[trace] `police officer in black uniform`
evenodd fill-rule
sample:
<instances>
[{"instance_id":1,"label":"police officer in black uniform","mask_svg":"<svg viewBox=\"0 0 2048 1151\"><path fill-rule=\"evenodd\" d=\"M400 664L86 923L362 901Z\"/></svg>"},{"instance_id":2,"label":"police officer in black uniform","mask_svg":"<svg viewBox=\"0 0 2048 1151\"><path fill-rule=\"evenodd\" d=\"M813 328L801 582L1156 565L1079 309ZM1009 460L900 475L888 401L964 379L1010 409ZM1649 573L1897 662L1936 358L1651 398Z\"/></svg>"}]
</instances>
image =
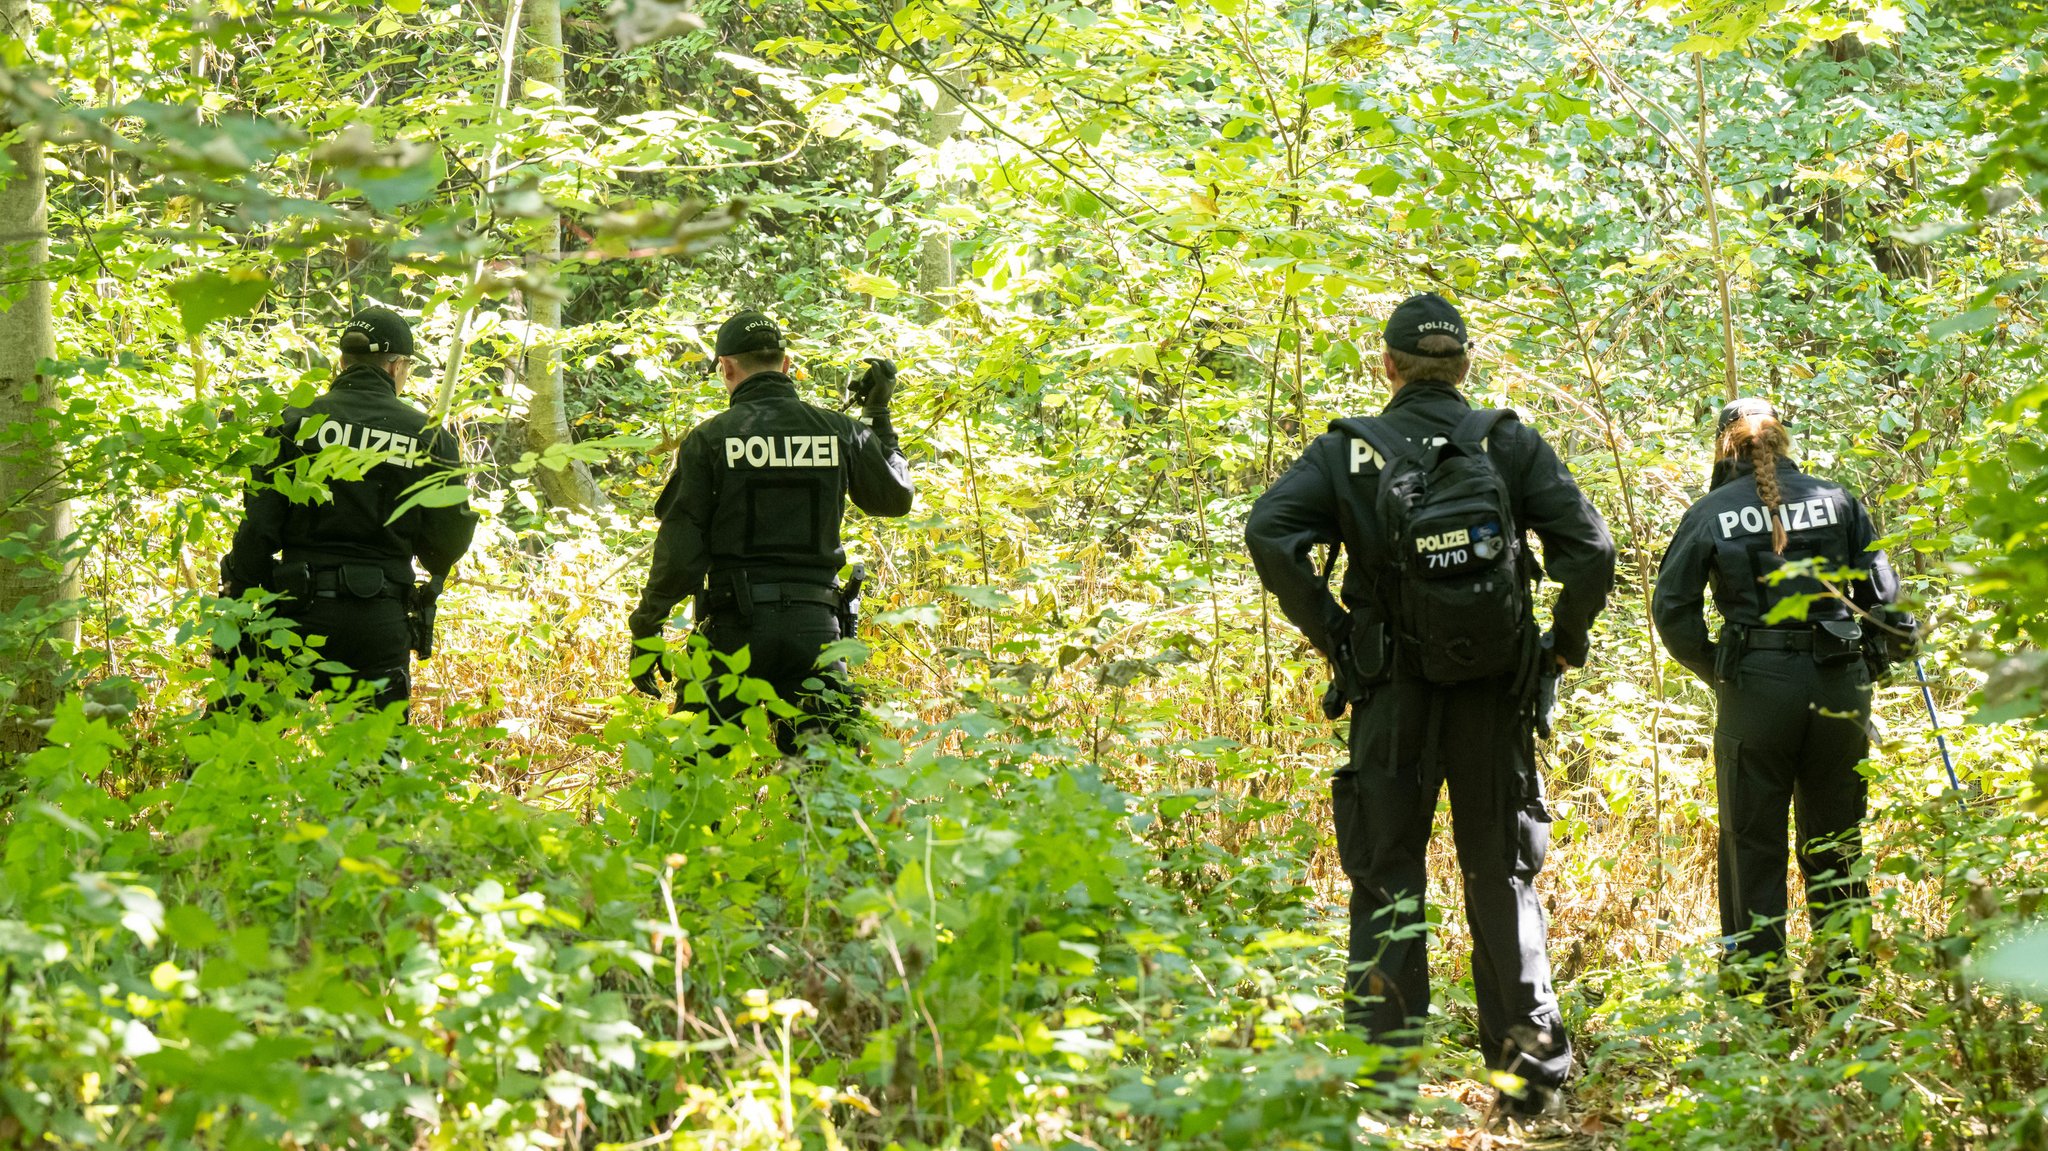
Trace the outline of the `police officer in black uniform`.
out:
<instances>
[{"instance_id":1,"label":"police officer in black uniform","mask_svg":"<svg viewBox=\"0 0 2048 1151\"><path fill-rule=\"evenodd\" d=\"M316 687L336 686L338 680L375 683L378 707L410 699L410 651L430 654L433 605L453 567L469 547L477 524L466 497L440 507L417 503L393 520L393 512L424 484L462 486L458 444L443 428L429 426L426 414L400 399L415 348L411 327L393 311L374 307L352 317L342 328L340 369L328 392L303 408L286 408L281 424L268 433L275 441L275 457L254 469L245 495L243 520L222 563L223 593L234 597L260 586L285 594L278 610L305 637L321 636L320 660L350 668L347 676L315 669ZM324 454L334 458L350 451L375 461L359 478L320 477L307 467ZM415 560L426 573L426 584L416 589Z\"/></svg>"},{"instance_id":2,"label":"police officer in black uniform","mask_svg":"<svg viewBox=\"0 0 2048 1151\"><path fill-rule=\"evenodd\" d=\"M846 563L840 533L847 498L868 514L900 517L910 511L915 493L889 413L897 370L888 360L872 359L855 392L869 423L802 402L788 373L790 363L782 333L774 321L757 311L741 311L718 329L714 351L731 406L692 429L678 450L676 464L655 506L660 522L649 573L638 607L630 617L636 689L659 695L655 677L666 669L648 654L677 603L695 594L697 627L715 653L751 649L747 676L768 681L781 698L815 712L819 704L803 684L819 675L820 649L841 637L839 573ZM734 719L744 703L707 683L711 696L702 701L716 722ZM686 682L678 692L677 708L693 702ZM821 671L835 682L844 676L837 665ZM792 748L791 733L783 731L784 750Z\"/></svg>"},{"instance_id":3,"label":"police officer in black uniform","mask_svg":"<svg viewBox=\"0 0 2048 1151\"><path fill-rule=\"evenodd\" d=\"M1349 763L1333 779L1333 804L1340 861L1351 883L1347 1017L1379 1043L1416 1043L1430 998L1423 923L1427 849L1438 792L1448 780L1455 841L1474 944L1473 977L1484 1063L1524 1079L1529 1089L1500 1099L1512 1114L1545 1110L1572 1067L1571 1049L1551 985L1544 918L1532 885L1547 850L1549 828L1533 757L1530 668L1584 664L1589 630L1613 582L1614 548L1603 522L1541 435L1508 415L1481 445L1506 486L1515 525L1540 537L1549 574L1563 585L1553 610L1553 631L1539 642L1532 617L1497 643L1516 647L1521 672L1445 686L1422 678L1418 639L1401 635L1387 577L1397 563L1375 501L1385 456L1334 425L1255 503L1245 537L1261 578L1288 617L1335 666L1353 704ZM1378 421L1417 449L1444 442L1474 410L1458 389L1469 368L1469 340L1456 308L1437 295L1423 293L1397 306L1386 327L1383 366L1393 394ZM1338 602L1310 555L1317 543L1342 548L1350 557ZM1368 644L1385 654L1363 669L1356 648Z\"/></svg>"},{"instance_id":4,"label":"police officer in black uniform","mask_svg":"<svg viewBox=\"0 0 2048 1151\"><path fill-rule=\"evenodd\" d=\"M1854 875L1868 786L1857 765L1867 756L1870 686L1864 619L1873 629L1900 619L1886 610L1899 589L1886 555L1872 546L1878 534L1860 502L1839 484L1808 475L1789 457L1790 439L1770 403L1746 397L1725 406L1717 424L1717 456L1710 490L1684 516L1662 562L1653 599L1655 624L1671 656L1714 688L1718 704L1714 748L1720 816L1719 903L1731 991L1751 990L1749 959L1769 966L1762 990L1774 1009L1789 1006L1791 988L1779 968L1785 940L1788 809L1796 810L1797 857L1820 950L1823 1004L1847 996L1860 981L1861 960L1843 934L1825 931L1830 915L1865 901L1868 886ZM1702 607L1709 585L1724 625L1711 639ZM1802 614L1772 620L1773 609L1791 597L1809 597ZM1810 572L1773 579L1774 572L1797 561L1812 561Z\"/></svg>"}]
</instances>

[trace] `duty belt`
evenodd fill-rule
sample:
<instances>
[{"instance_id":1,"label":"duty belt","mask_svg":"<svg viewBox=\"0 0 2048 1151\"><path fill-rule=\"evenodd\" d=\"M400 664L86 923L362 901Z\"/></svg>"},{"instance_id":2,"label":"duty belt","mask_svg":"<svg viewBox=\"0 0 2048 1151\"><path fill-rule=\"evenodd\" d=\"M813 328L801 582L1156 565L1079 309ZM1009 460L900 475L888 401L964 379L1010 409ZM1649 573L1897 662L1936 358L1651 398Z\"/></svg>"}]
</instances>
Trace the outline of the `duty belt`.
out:
<instances>
[{"instance_id":1,"label":"duty belt","mask_svg":"<svg viewBox=\"0 0 2048 1151\"><path fill-rule=\"evenodd\" d=\"M802 602L836 607L840 601L839 593L835 589L819 585L790 582L781 583L752 584L750 588L753 601L757 604L777 602Z\"/></svg>"},{"instance_id":2,"label":"duty belt","mask_svg":"<svg viewBox=\"0 0 2048 1151\"><path fill-rule=\"evenodd\" d=\"M1744 646L1746 650L1812 651L1814 644L1814 631L1808 627L1795 628L1749 628L1744 631Z\"/></svg>"},{"instance_id":3,"label":"duty belt","mask_svg":"<svg viewBox=\"0 0 2048 1151\"><path fill-rule=\"evenodd\" d=\"M351 599L360 598L406 600L409 586L392 580L386 575L379 590L371 596L361 598L348 589L343 581L343 574L339 568L327 568L309 572L309 592L312 597L322 599Z\"/></svg>"},{"instance_id":4,"label":"duty belt","mask_svg":"<svg viewBox=\"0 0 2048 1151\"><path fill-rule=\"evenodd\" d=\"M842 601L838 589L814 583L791 581L768 583L734 580L726 586L710 589L705 594L705 605L713 611L736 610L743 616L751 614L753 607L771 603L806 603L838 609Z\"/></svg>"}]
</instances>

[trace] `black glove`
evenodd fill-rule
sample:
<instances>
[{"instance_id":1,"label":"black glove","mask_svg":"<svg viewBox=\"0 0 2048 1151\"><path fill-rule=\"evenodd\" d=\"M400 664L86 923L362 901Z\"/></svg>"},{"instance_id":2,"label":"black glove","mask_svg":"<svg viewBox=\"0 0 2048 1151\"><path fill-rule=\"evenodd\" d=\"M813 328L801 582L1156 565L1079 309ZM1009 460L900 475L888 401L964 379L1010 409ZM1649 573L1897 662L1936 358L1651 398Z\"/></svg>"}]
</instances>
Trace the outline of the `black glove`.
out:
<instances>
[{"instance_id":1,"label":"black glove","mask_svg":"<svg viewBox=\"0 0 2048 1151\"><path fill-rule=\"evenodd\" d=\"M897 370L893 363L885 358L870 357L863 361L870 366L852 386L850 392L851 399L860 404L864 411L871 413L887 411L894 392Z\"/></svg>"},{"instance_id":2,"label":"black glove","mask_svg":"<svg viewBox=\"0 0 2048 1151\"><path fill-rule=\"evenodd\" d=\"M659 643L659 633L653 635L633 637L629 650L629 672L633 688L641 693L658 699L665 693L661 683L657 683L657 677L664 683L672 683L676 677L667 665L666 651ZM636 674L631 670L637 666L642 668Z\"/></svg>"},{"instance_id":3,"label":"black glove","mask_svg":"<svg viewBox=\"0 0 2048 1151\"><path fill-rule=\"evenodd\" d=\"M1546 662L1555 668L1556 660L1553 655L1562 657L1567 665L1575 668L1585 666L1589 653L1589 637L1582 633L1577 636L1575 642L1568 645L1562 642L1555 629L1544 631L1541 640Z\"/></svg>"}]
</instances>

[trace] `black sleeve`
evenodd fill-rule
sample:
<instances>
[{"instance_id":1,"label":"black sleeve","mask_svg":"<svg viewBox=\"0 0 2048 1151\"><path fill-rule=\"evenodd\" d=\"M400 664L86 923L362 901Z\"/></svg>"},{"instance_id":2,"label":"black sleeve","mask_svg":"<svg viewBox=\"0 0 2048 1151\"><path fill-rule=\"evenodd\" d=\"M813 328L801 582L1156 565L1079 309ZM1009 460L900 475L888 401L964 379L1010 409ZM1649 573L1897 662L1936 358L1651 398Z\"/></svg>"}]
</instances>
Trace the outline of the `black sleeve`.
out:
<instances>
[{"instance_id":1,"label":"black sleeve","mask_svg":"<svg viewBox=\"0 0 2048 1151\"><path fill-rule=\"evenodd\" d=\"M854 421L849 441L850 459L847 475L848 492L855 505L868 514L891 517L907 515L912 507L915 493L909 471L887 410L871 415L872 428Z\"/></svg>"},{"instance_id":2,"label":"black sleeve","mask_svg":"<svg viewBox=\"0 0 2048 1151\"><path fill-rule=\"evenodd\" d=\"M1529 428L1529 448L1522 471L1520 527L1534 531L1542 544L1546 573L1561 585L1552 613L1556 651L1574 666L1583 665L1588 655L1590 628L1605 604L1614 580L1616 549L1601 516L1584 495L1561 460L1542 437Z\"/></svg>"},{"instance_id":3,"label":"black sleeve","mask_svg":"<svg viewBox=\"0 0 2048 1151\"><path fill-rule=\"evenodd\" d=\"M1312 444L1307 452L1254 503L1245 528L1245 542L1261 581L1275 597L1284 615L1326 656L1332 655L1347 617L1311 558L1315 544L1337 545L1341 540L1334 485L1321 460L1325 437Z\"/></svg>"},{"instance_id":4,"label":"black sleeve","mask_svg":"<svg viewBox=\"0 0 2048 1151\"><path fill-rule=\"evenodd\" d=\"M1896 602L1900 590L1897 578L1886 553L1874 546L1879 534L1861 502L1849 497L1851 547L1850 566L1864 572L1867 578L1853 581L1848 593L1850 602L1867 611Z\"/></svg>"},{"instance_id":5,"label":"black sleeve","mask_svg":"<svg viewBox=\"0 0 2048 1151\"><path fill-rule=\"evenodd\" d=\"M275 485L275 473L303 454L295 438L299 420L288 413L286 423L266 430L268 460L253 467L244 491L242 520L236 529L226 565L231 578L254 588L269 582L281 547L289 500Z\"/></svg>"},{"instance_id":6,"label":"black sleeve","mask_svg":"<svg viewBox=\"0 0 2048 1151\"><path fill-rule=\"evenodd\" d=\"M1712 639L1704 615L1705 591L1712 569L1714 550L1712 539L1689 512L1678 528L1661 561L1652 601L1653 620L1665 647L1678 662L1710 685L1715 682L1716 645Z\"/></svg>"},{"instance_id":7,"label":"black sleeve","mask_svg":"<svg viewBox=\"0 0 2048 1151\"><path fill-rule=\"evenodd\" d=\"M433 460L433 470L427 478L438 479L441 484L462 486L465 495L460 503L442 507L423 507L416 552L435 587L441 585L472 543L478 519L469 506L466 477L462 474L459 442L444 429L436 428L429 435L428 448Z\"/></svg>"},{"instance_id":8,"label":"black sleeve","mask_svg":"<svg viewBox=\"0 0 2048 1151\"><path fill-rule=\"evenodd\" d=\"M649 572L638 606L629 619L634 638L657 635L678 602L700 590L710 567L706 533L713 513L713 461L706 437L693 430L678 450L676 465L658 499L655 510L660 522Z\"/></svg>"}]
</instances>

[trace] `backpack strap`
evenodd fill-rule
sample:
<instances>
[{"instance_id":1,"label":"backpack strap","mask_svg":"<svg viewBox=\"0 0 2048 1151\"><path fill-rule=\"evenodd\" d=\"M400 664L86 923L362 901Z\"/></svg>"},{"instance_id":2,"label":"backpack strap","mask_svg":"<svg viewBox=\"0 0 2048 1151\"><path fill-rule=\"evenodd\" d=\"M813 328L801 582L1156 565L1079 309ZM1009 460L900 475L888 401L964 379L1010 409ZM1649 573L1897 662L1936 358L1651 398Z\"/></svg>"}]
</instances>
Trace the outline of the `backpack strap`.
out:
<instances>
[{"instance_id":1,"label":"backpack strap","mask_svg":"<svg viewBox=\"0 0 2048 1151\"><path fill-rule=\"evenodd\" d=\"M1484 450L1488 446L1486 442L1499 423L1505 419L1518 417L1513 409L1475 409L1462 418L1449 438L1452 442L1462 445L1476 445Z\"/></svg>"},{"instance_id":2,"label":"backpack strap","mask_svg":"<svg viewBox=\"0 0 2048 1151\"><path fill-rule=\"evenodd\" d=\"M1417 454L1413 444L1406 438L1395 433L1380 420L1368 417L1354 417L1331 421L1329 430L1336 431L1365 442L1374 449L1383 467L1389 462Z\"/></svg>"}]
</instances>

